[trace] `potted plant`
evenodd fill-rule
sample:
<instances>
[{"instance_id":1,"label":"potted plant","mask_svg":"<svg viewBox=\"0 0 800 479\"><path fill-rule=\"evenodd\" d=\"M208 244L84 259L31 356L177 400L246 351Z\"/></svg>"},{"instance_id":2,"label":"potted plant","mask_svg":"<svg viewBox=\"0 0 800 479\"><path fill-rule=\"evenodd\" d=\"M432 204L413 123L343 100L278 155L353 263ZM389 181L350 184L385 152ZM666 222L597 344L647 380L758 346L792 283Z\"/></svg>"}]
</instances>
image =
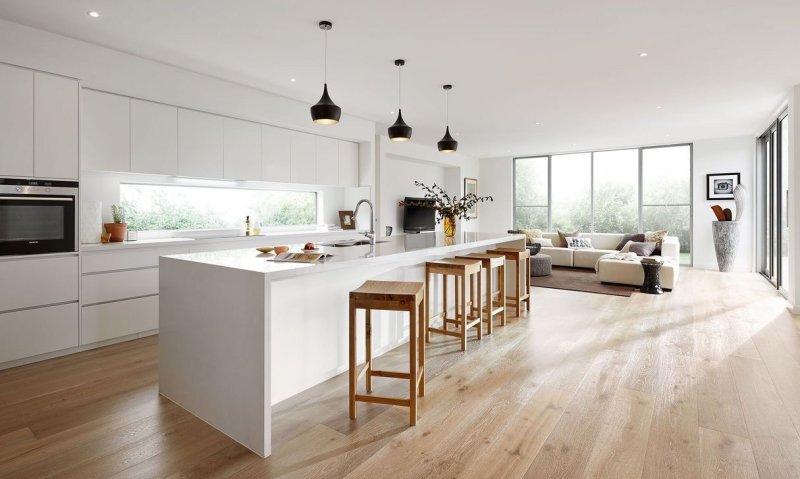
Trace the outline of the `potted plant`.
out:
<instances>
[{"instance_id":1,"label":"potted plant","mask_svg":"<svg viewBox=\"0 0 800 479\"><path fill-rule=\"evenodd\" d=\"M117 205L111 205L113 223L105 223L104 227L109 236L109 242L121 242L125 240L127 229L127 225L123 208Z\"/></svg>"},{"instance_id":2,"label":"potted plant","mask_svg":"<svg viewBox=\"0 0 800 479\"><path fill-rule=\"evenodd\" d=\"M414 181L415 186L419 187L425 192L424 197L434 202L410 201L400 201L399 206L420 206L433 208L437 213L437 223L443 222L443 230L446 237L450 238L454 236L456 231L456 219L463 219L469 221L469 212L476 204L488 201L494 201L491 196L479 197L473 193L469 193L461 197L448 195L441 187L434 183L433 186L429 187L418 181Z\"/></svg>"}]
</instances>

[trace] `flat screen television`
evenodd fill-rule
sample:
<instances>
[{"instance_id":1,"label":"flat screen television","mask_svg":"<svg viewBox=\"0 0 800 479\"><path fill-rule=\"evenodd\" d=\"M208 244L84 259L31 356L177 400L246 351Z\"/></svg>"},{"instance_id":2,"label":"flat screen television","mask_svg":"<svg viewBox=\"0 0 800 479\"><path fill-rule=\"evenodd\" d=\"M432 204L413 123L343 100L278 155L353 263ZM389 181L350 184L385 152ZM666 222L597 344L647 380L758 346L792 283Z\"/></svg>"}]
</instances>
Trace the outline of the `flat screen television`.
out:
<instances>
[{"instance_id":1,"label":"flat screen television","mask_svg":"<svg viewBox=\"0 0 800 479\"><path fill-rule=\"evenodd\" d=\"M433 208L421 205L406 205L404 208L404 215L403 228L405 232L412 233L416 233L435 230L436 222L435 216L436 212ZM427 198L418 198L406 197L405 202L425 203L433 205L434 201Z\"/></svg>"}]
</instances>

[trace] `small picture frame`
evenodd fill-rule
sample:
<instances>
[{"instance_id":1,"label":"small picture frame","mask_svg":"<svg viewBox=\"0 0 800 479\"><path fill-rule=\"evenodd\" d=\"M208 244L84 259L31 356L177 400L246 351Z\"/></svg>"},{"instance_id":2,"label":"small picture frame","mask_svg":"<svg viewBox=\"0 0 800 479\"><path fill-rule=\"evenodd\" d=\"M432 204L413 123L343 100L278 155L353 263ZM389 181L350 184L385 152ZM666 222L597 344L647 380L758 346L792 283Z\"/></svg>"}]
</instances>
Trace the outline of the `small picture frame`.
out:
<instances>
[{"instance_id":1,"label":"small picture frame","mask_svg":"<svg viewBox=\"0 0 800 479\"><path fill-rule=\"evenodd\" d=\"M356 228L355 223L354 212L351 210L338 211L339 217L340 225L343 230L353 230Z\"/></svg>"},{"instance_id":2,"label":"small picture frame","mask_svg":"<svg viewBox=\"0 0 800 479\"><path fill-rule=\"evenodd\" d=\"M733 192L740 182L740 173L720 173L716 174L707 174L707 200L733 200L734 198Z\"/></svg>"},{"instance_id":3,"label":"small picture frame","mask_svg":"<svg viewBox=\"0 0 800 479\"><path fill-rule=\"evenodd\" d=\"M465 177L464 180L464 196L471 193L478 197L478 179ZM468 212L468 219L478 219L478 204L476 203Z\"/></svg>"}]
</instances>

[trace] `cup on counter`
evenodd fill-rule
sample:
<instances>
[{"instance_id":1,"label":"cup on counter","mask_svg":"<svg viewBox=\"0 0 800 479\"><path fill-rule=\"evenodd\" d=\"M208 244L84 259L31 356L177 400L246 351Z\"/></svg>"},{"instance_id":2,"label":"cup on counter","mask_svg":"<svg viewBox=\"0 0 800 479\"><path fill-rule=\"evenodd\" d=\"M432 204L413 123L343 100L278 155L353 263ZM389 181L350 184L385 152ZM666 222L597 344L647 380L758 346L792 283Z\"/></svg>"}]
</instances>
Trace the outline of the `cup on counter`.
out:
<instances>
[{"instance_id":1,"label":"cup on counter","mask_svg":"<svg viewBox=\"0 0 800 479\"><path fill-rule=\"evenodd\" d=\"M275 246L274 250L275 254L280 254L288 252L290 248L289 247L289 246L282 245L280 246Z\"/></svg>"},{"instance_id":2,"label":"cup on counter","mask_svg":"<svg viewBox=\"0 0 800 479\"><path fill-rule=\"evenodd\" d=\"M393 227L391 226L386 226L385 229L385 235L388 237L392 235Z\"/></svg>"}]
</instances>

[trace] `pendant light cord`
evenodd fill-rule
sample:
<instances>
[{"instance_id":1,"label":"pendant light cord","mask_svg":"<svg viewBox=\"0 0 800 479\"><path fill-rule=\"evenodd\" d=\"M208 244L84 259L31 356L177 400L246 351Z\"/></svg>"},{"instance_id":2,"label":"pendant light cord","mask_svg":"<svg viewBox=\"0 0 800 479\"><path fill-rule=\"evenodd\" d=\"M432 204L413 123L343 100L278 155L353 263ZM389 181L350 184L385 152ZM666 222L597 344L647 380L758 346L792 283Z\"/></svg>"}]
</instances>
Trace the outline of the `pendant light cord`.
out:
<instances>
[{"instance_id":1,"label":"pendant light cord","mask_svg":"<svg viewBox=\"0 0 800 479\"><path fill-rule=\"evenodd\" d=\"M327 84L327 35L328 31L324 29L324 83Z\"/></svg>"},{"instance_id":2,"label":"pendant light cord","mask_svg":"<svg viewBox=\"0 0 800 479\"><path fill-rule=\"evenodd\" d=\"M402 80L401 71L402 67L398 64L398 109L399 111L402 107Z\"/></svg>"},{"instance_id":3,"label":"pendant light cord","mask_svg":"<svg viewBox=\"0 0 800 479\"><path fill-rule=\"evenodd\" d=\"M446 124L449 128L449 90L446 90Z\"/></svg>"}]
</instances>

